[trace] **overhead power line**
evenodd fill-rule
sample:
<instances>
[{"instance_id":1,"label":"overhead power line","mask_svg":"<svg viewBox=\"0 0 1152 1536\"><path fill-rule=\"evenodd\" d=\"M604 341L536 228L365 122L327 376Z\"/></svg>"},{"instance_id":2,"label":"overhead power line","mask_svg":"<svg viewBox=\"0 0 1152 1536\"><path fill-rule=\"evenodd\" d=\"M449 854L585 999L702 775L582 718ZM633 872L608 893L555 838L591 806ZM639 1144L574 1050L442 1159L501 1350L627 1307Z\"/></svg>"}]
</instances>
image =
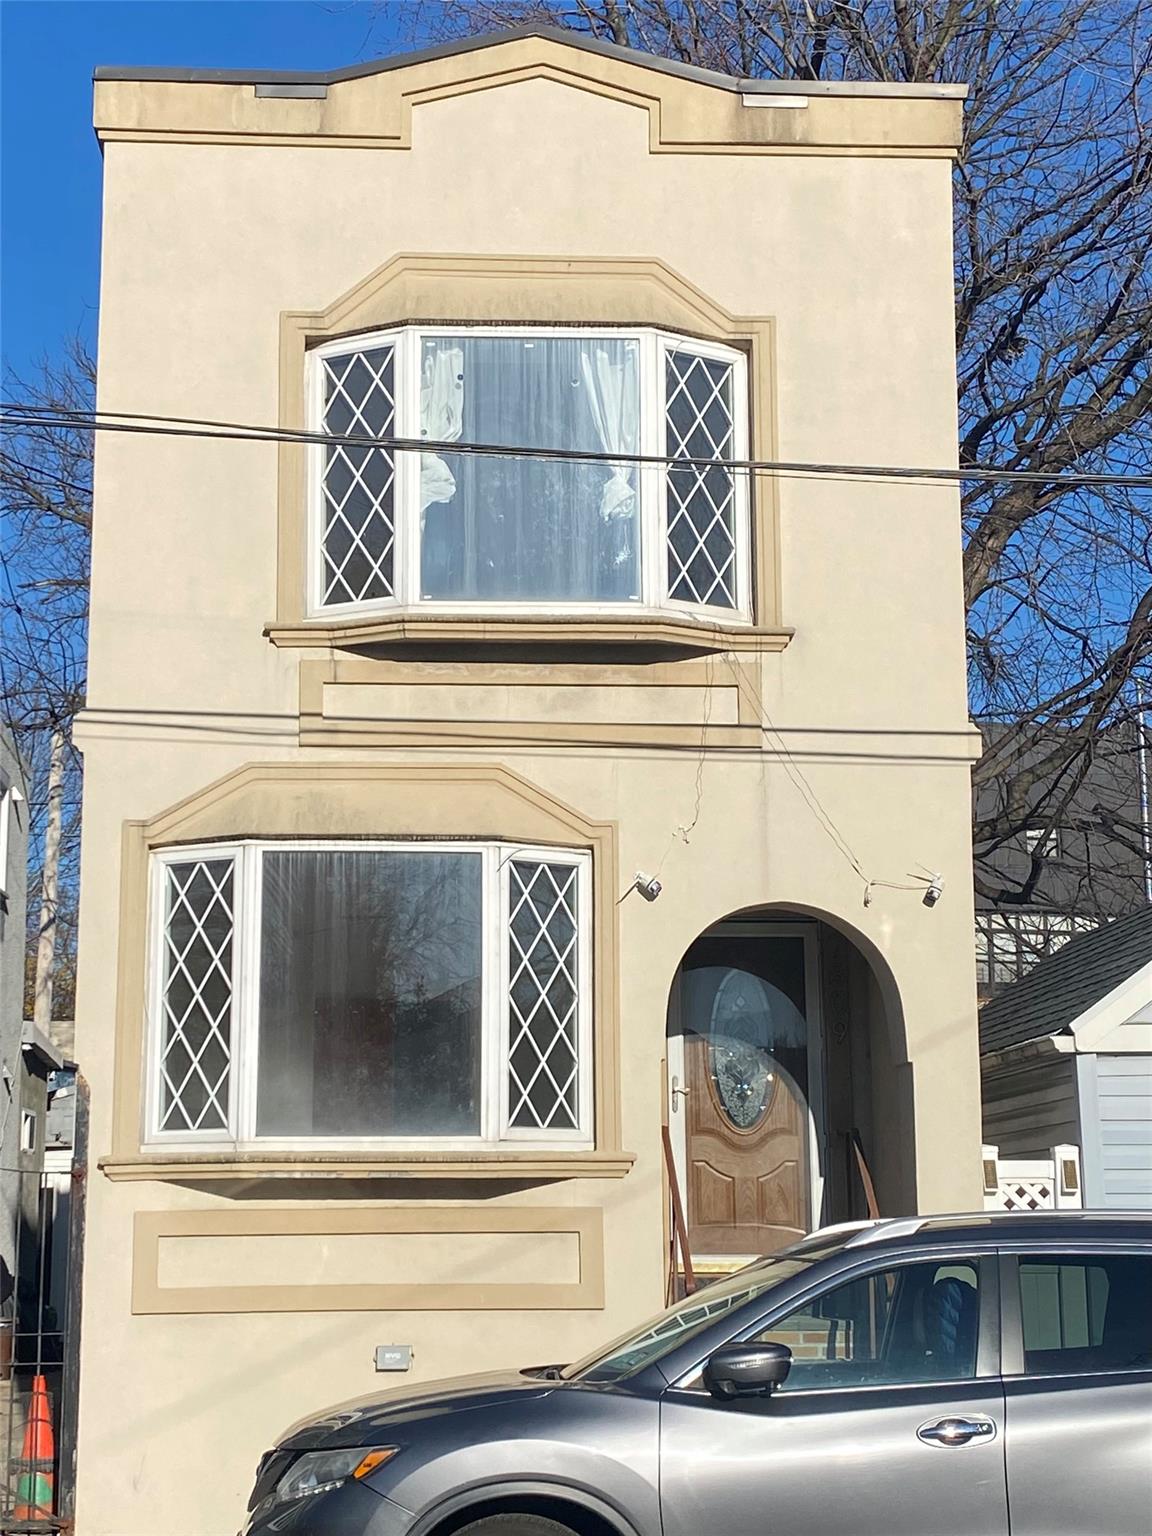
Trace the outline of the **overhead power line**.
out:
<instances>
[{"instance_id":1,"label":"overhead power line","mask_svg":"<svg viewBox=\"0 0 1152 1536\"><path fill-rule=\"evenodd\" d=\"M801 461L735 459L712 456L673 455L587 450L307 431L216 420L118 412L89 412L40 409L22 402L0 403L0 426L23 430L43 426L92 431L189 438L368 448L389 452L408 452L564 462L680 468L722 468L733 472L925 481L1018 483L1071 487L1114 487L1152 489L1152 474L1058 473L977 465L956 468L897 465L854 465Z\"/></svg>"}]
</instances>

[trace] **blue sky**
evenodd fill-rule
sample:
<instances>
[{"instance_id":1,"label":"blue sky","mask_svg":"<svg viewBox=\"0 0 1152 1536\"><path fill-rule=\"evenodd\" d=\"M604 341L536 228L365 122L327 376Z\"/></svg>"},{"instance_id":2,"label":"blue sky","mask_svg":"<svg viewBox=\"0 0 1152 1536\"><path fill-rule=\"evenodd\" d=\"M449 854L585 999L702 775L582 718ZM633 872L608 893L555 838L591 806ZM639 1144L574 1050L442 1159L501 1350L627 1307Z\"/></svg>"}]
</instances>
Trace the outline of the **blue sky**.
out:
<instances>
[{"instance_id":1,"label":"blue sky","mask_svg":"<svg viewBox=\"0 0 1152 1536\"><path fill-rule=\"evenodd\" d=\"M394 50L403 25L402 0L378 6L359 0L69 0L0 0L0 218L4 234L0 269L0 347L5 365L25 376L76 332L94 343L99 282L101 156L91 128L91 76L97 64L239 68L316 69L339 67ZM36 122L34 141L17 125Z\"/></svg>"}]
</instances>

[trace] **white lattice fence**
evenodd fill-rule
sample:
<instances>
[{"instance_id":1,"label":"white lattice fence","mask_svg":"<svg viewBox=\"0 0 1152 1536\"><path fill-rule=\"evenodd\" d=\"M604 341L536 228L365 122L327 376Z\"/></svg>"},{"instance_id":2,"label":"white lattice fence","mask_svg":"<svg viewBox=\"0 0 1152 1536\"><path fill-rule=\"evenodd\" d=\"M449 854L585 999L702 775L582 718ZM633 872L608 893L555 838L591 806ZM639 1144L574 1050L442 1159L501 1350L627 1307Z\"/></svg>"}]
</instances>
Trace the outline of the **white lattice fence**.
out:
<instances>
[{"instance_id":1,"label":"white lattice fence","mask_svg":"<svg viewBox=\"0 0 1152 1536\"><path fill-rule=\"evenodd\" d=\"M1038 1159L1000 1159L998 1147L984 1145L983 1150L984 1188L984 1209L988 1211L1031 1211L1080 1208L1082 1203L1079 1148L1073 1145L1061 1145L1053 1148L1049 1157Z\"/></svg>"}]
</instances>

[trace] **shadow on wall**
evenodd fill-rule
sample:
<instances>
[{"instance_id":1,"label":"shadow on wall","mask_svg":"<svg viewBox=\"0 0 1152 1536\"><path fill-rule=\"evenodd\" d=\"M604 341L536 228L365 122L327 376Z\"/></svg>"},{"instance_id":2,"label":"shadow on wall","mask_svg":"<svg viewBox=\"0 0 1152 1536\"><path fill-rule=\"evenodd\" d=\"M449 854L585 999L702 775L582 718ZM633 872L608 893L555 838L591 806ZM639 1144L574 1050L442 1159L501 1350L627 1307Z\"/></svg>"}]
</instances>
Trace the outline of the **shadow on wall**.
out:
<instances>
[{"instance_id":1,"label":"shadow on wall","mask_svg":"<svg viewBox=\"0 0 1152 1536\"><path fill-rule=\"evenodd\" d=\"M308 1177L286 1179L281 1176L249 1179L181 1179L171 1176L163 1181L205 1194L240 1201L250 1200L317 1201L350 1201L409 1200L419 1202L442 1201L485 1201L544 1187L567 1180L544 1178L497 1180L493 1179L371 1178Z\"/></svg>"}]
</instances>

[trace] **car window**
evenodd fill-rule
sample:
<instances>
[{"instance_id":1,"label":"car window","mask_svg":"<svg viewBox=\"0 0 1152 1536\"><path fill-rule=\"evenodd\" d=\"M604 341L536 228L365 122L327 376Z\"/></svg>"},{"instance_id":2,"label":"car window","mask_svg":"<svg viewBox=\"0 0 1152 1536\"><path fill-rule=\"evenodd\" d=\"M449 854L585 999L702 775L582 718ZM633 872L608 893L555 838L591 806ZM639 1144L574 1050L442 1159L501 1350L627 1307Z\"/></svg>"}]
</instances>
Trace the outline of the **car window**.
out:
<instances>
[{"instance_id":1,"label":"car window","mask_svg":"<svg viewBox=\"0 0 1152 1536\"><path fill-rule=\"evenodd\" d=\"M826 1292L755 1334L755 1341L784 1343L792 1352L792 1368L780 1391L901 1384L970 1379L975 1376L979 1309L979 1280L976 1262L960 1261L907 1264L859 1276Z\"/></svg>"},{"instance_id":2,"label":"car window","mask_svg":"<svg viewBox=\"0 0 1152 1536\"><path fill-rule=\"evenodd\" d=\"M728 1312L760 1296L809 1269L820 1260L840 1251L841 1244L819 1247L800 1245L773 1258L758 1261L724 1280L705 1287L698 1293L679 1301L641 1327L621 1337L607 1347L564 1369L563 1378L600 1382L621 1380L679 1347Z\"/></svg>"},{"instance_id":3,"label":"car window","mask_svg":"<svg viewBox=\"0 0 1152 1536\"><path fill-rule=\"evenodd\" d=\"M1019 1258L1021 1320L1025 1375L1078 1374L1152 1368L1152 1255L1044 1256Z\"/></svg>"}]
</instances>

